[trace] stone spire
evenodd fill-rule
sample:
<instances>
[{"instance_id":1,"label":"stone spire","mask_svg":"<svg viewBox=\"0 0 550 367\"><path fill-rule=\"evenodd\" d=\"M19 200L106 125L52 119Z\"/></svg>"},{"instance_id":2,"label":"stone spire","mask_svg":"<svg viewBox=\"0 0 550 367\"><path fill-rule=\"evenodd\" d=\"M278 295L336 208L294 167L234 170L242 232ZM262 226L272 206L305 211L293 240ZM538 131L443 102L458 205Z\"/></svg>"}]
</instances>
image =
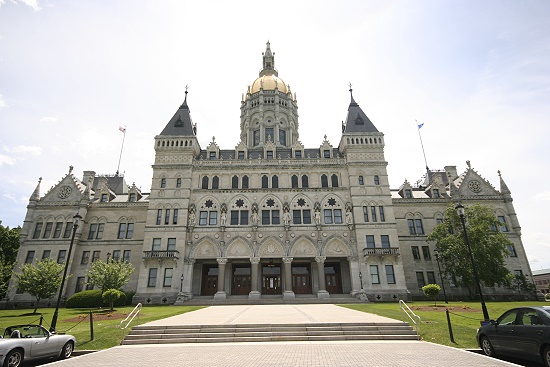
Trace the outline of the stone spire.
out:
<instances>
[{"instance_id":1,"label":"stone spire","mask_svg":"<svg viewBox=\"0 0 550 367\"><path fill-rule=\"evenodd\" d=\"M270 44L269 40L266 44L266 50L263 54L262 52L263 60L263 67L261 71L260 72L260 76L267 75L273 75L278 76L278 72L275 68L275 53L272 52L270 48Z\"/></svg>"},{"instance_id":2,"label":"stone spire","mask_svg":"<svg viewBox=\"0 0 550 367\"><path fill-rule=\"evenodd\" d=\"M502 177L501 172L502 171L498 170L498 174L500 179L500 190L501 194L506 195L511 195L511 192L504 181Z\"/></svg>"},{"instance_id":3,"label":"stone spire","mask_svg":"<svg viewBox=\"0 0 550 367\"><path fill-rule=\"evenodd\" d=\"M36 187L29 200L30 201L39 201L40 199L40 187L42 179L42 177L39 177L38 183Z\"/></svg>"}]
</instances>

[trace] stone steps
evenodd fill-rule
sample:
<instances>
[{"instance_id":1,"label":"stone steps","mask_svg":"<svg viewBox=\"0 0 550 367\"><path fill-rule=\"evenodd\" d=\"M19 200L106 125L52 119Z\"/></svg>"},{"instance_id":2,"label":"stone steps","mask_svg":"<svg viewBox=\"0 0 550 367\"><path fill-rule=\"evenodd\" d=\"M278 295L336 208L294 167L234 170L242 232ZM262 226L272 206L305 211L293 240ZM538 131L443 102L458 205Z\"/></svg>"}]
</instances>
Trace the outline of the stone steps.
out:
<instances>
[{"instance_id":1,"label":"stone steps","mask_svg":"<svg viewBox=\"0 0 550 367\"><path fill-rule=\"evenodd\" d=\"M356 323L280 324L198 325L146 326L137 326L133 328L123 341L123 345L148 344L186 343L252 342L277 341L324 341L347 340L417 340L418 336L413 328L408 323L396 322L394 323Z\"/></svg>"}]
</instances>

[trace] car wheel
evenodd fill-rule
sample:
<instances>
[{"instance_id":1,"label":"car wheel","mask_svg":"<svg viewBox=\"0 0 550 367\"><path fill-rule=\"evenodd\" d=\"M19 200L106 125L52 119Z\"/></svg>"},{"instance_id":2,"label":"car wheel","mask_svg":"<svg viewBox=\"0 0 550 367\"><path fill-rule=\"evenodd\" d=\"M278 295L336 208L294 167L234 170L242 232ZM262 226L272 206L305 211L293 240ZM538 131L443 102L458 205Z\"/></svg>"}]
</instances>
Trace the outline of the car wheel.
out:
<instances>
[{"instance_id":1,"label":"car wheel","mask_svg":"<svg viewBox=\"0 0 550 367\"><path fill-rule=\"evenodd\" d=\"M19 349L17 349L9 352L6 357L4 362L3 367L18 367L20 366L23 359L23 351Z\"/></svg>"},{"instance_id":2,"label":"car wheel","mask_svg":"<svg viewBox=\"0 0 550 367\"><path fill-rule=\"evenodd\" d=\"M550 346L547 346L544 350L543 354L542 355L543 359L542 357L544 363L546 367L550 367Z\"/></svg>"},{"instance_id":3,"label":"car wheel","mask_svg":"<svg viewBox=\"0 0 550 367\"><path fill-rule=\"evenodd\" d=\"M494 355L496 354L492 345L488 338L485 336L483 336L481 340L481 347L485 355L492 357L496 356Z\"/></svg>"},{"instance_id":4,"label":"car wheel","mask_svg":"<svg viewBox=\"0 0 550 367\"><path fill-rule=\"evenodd\" d=\"M65 344L61 350L60 359L66 359L70 357L73 351L73 349L74 347L72 342L70 341L66 343Z\"/></svg>"}]
</instances>

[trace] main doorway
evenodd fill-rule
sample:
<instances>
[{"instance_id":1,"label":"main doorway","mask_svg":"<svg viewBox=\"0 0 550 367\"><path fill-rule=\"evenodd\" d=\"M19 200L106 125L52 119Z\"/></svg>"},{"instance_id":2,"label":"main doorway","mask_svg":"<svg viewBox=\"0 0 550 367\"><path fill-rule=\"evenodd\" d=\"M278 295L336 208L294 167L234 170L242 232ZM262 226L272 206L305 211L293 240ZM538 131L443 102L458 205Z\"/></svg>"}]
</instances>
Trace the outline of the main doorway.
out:
<instances>
[{"instance_id":1,"label":"main doorway","mask_svg":"<svg viewBox=\"0 0 550 367\"><path fill-rule=\"evenodd\" d=\"M262 267L262 294L269 295L278 294L282 294L281 277L281 268L279 264L273 264L264 264Z\"/></svg>"},{"instance_id":2,"label":"main doorway","mask_svg":"<svg viewBox=\"0 0 550 367\"><path fill-rule=\"evenodd\" d=\"M295 294L312 294L310 264L292 264L292 289Z\"/></svg>"},{"instance_id":3,"label":"main doorway","mask_svg":"<svg viewBox=\"0 0 550 367\"><path fill-rule=\"evenodd\" d=\"M217 292L218 270L218 265L203 264L203 272L201 288L201 295L213 295Z\"/></svg>"},{"instance_id":4,"label":"main doorway","mask_svg":"<svg viewBox=\"0 0 550 367\"><path fill-rule=\"evenodd\" d=\"M340 269L340 263L325 263L324 269L325 275L326 291L332 294L339 294L343 293L342 290L341 274Z\"/></svg>"},{"instance_id":5,"label":"main doorway","mask_svg":"<svg viewBox=\"0 0 550 367\"><path fill-rule=\"evenodd\" d=\"M233 267L232 293L234 295L248 295L251 290L251 269L250 265L246 265L244 264L240 265L236 263Z\"/></svg>"}]
</instances>

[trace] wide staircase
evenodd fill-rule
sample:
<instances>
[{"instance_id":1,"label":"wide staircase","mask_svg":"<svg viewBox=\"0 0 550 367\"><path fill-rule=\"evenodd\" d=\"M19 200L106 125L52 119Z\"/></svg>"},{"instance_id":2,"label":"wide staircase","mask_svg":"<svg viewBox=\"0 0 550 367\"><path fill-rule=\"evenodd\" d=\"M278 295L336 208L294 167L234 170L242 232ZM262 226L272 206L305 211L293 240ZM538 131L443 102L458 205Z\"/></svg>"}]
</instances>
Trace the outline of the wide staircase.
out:
<instances>
[{"instance_id":1,"label":"wide staircase","mask_svg":"<svg viewBox=\"0 0 550 367\"><path fill-rule=\"evenodd\" d=\"M147 344L186 343L256 342L287 341L331 341L354 340L417 340L418 336L415 330L407 323L397 321L386 323L320 323L298 324L238 324L216 325L145 326L134 326L122 343L123 345Z\"/></svg>"}]
</instances>

